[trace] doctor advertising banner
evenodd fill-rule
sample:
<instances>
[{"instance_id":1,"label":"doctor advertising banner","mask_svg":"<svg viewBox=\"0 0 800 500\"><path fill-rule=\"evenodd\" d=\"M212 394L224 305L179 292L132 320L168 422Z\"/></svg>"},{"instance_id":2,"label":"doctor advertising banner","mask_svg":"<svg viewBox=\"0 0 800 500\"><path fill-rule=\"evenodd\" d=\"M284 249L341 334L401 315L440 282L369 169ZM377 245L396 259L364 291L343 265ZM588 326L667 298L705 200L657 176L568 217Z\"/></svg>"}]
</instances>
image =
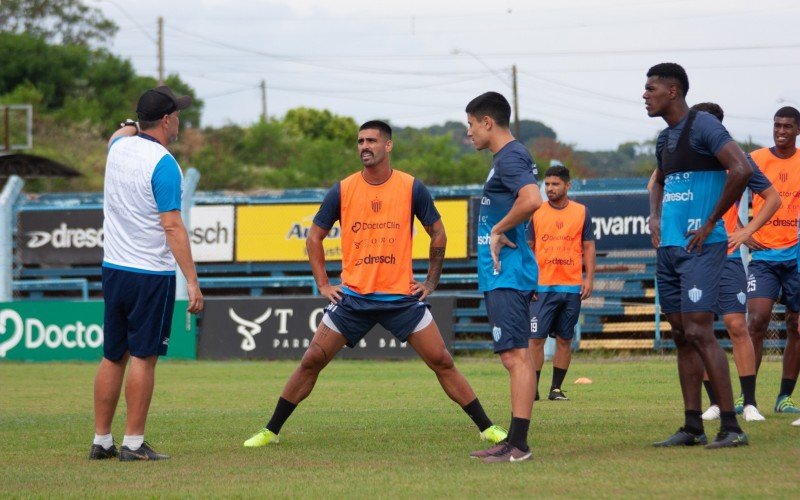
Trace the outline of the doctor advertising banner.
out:
<instances>
[{"instance_id":1,"label":"doctor advertising banner","mask_svg":"<svg viewBox=\"0 0 800 500\"><path fill-rule=\"evenodd\" d=\"M276 298L210 298L206 299L198 345L198 359L300 359L310 343L329 301L322 297L297 296ZM344 347L336 357L348 359L400 359L418 357L412 347L399 341L380 326L375 326L354 349ZM454 298L430 297L431 311L439 327L448 349L452 349L453 339L452 329Z\"/></svg>"},{"instance_id":2,"label":"doctor advertising banner","mask_svg":"<svg viewBox=\"0 0 800 500\"><path fill-rule=\"evenodd\" d=\"M236 248L236 261L242 262L275 261L307 261L306 240L314 218L319 208L319 204L310 204L258 205L237 207ZM467 214L468 200L442 200L436 202L447 234L447 247L446 258L467 258L468 218ZM428 259L430 239L419 221L415 219L414 230L413 259ZM336 223L323 243L328 261L341 259L341 227Z\"/></svg>"},{"instance_id":3,"label":"doctor advertising banner","mask_svg":"<svg viewBox=\"0 0 800 500\"><path fill-rule=\"evenodd\" d=\"M28 301L8 303L0 303L0 360L37 361L68 361L76 360L95 361L102 358L103 333L103 302L99 300L89 301ZM167 358L196 359L196 342L195 319L186 313L187 301L176 301L169 343Z\"/></svg>"}]
</instances>

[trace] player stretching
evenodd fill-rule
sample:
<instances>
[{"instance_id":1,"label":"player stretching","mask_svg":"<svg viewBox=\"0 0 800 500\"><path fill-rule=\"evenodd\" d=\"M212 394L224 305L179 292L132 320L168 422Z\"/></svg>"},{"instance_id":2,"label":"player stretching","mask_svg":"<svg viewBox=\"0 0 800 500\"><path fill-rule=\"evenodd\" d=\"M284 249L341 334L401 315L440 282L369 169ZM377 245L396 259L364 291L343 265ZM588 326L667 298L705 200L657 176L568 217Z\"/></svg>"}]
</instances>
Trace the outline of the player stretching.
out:
<instances>
[{"instance_id":1,"label":"player stretching","mask_svg":"<svg viewBox=\"0 0 800 500\"><path fill-rule=\"evenodd\" d=\"M429 192L422 182L391 167L392 131L388 124L380 121L371 121L362 125L358 134L358 151L364 168L334 185L327 193L313 222L307 241L309 260L319 290L330 302L312 340L299 365L286 384L272 416L266 426L245 442L244 447L258 447L278 442L280 430L299 403L310 394L320 373L344 346L354 347L376 324L380 324L402 342L408 342L435 373L443 389L472 419L479 430L481 439L496 443L506 438L507 432L491 422L466 379L455 366L425 300L438 284L444 260L446 241L445 229ZM431 238L428 275L423 283L414 281L412 266L413 217L418 218ZM325 265L324 239L338 219L342 225L342 285L330 285Z\"/></svg>"},{"instance_id":2,"label":"player stretching","mask_svg":"<svg viewBox=\"0 0 800 500\"><path fill-rule=\"evenodd\" d=\"M537 391L538 398L538 382L544 361L544 345L548 336L556 337L557 345L553 363L553 376L548 400L569 400L561 387L571 361L571 347L575 326L579 318L582 300L589 298L592 293L595 268L595 244L589 211L585 206L569 199L570 172L565 166L552 166L545 172L545 189L548 200L534 214L532 220L533 234L532 247L539 266L538 298L530 304L531 337L530 346L536 371ZM581 273L585 264L585 278Z\"/></svg>"},{"instance_id":3,"label":"player stretching","mask_svg":"<svg viewBox=\"0 0 800 500\"><path fill-rule=\"evenodd\" d=\"M714 313L717 309L720 280L727 252L727 237L721 217L742 194L753 171L745 155L718 120L704 112L690 111L685 99L689 84L685 70L675 63L661 63L648 70L643 97L649 117L662 117L669 126L659 134L656 150L658 168L650 199L650 226L653 243L658 247L656 278L661 308L670 323L678 352L678 369L685 410L685 423L675 434L654 446L689 446L707 443L701 416L701 390L704 366L707 371L721 410L721 430L708 448L734 447L748 444L747 436L739 426L735 414L727 359L713 332Z\"/></svg>"}]
</instances>

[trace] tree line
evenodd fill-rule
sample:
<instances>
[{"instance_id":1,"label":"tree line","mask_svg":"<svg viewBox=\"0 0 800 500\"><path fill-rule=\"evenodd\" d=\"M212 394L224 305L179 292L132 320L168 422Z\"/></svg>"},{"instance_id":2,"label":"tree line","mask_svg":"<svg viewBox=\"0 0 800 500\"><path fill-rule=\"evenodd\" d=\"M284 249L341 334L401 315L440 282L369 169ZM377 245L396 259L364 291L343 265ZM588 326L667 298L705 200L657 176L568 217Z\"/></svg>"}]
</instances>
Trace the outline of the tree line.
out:
<instances>
[{"instance_id":1,"label":"tree line","mask_svg":"<svg viewBox=\"0 0 800 500\"><path fill-rule=\"evenodd\" d=\"M3 0L0 7L0 104L32 104L34 108L34 154L42 155L82 171L82 177L70 180L28 181L26 191L96 191L102 189L106 139L122 119L130 117L141 92L156 85L153 77L137 75L130 61L110 53L101 46L116 33L116 26L98 10L75 0L36 1L31 0ZM165 83L178 93L192 95L195 104L181 114L182 138L171 149L183 167L196 167L201 173L201 190L249 190L303 187L326 187L359 168L355 147L358 124L350 117L312 108L295 108L283 115L251 124L203 127L201 121L203 103L192 88L177 75L169 75ZM460 121L420 128L394 126L393 164L432 185L458 185L483 183L491 158L487 152L476 154ZM645 176L654 169L653 142L621 144L616 150L595 152L577 150L571 145L560 142L554 130L538 120L521 120L519 140L528 147L542 170L554 159L568 166L576 178Z\"/></svg>"}]
</instances>

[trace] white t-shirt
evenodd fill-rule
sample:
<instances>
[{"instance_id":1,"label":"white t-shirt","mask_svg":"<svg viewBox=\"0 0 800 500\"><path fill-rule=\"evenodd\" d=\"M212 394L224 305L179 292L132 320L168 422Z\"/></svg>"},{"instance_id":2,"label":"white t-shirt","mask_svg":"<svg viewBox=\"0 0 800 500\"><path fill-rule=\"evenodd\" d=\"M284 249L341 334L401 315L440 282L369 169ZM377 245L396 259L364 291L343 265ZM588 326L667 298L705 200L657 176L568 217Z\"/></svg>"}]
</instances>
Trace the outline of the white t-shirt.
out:
<instances>
[{"instance_id":1,"label":"white t-shirt","mask_svg":"<svg viewBox=\"0 0 800 500\"><path fill-rule=\"evenodd\" d=\"M160 213L181 209L182 173L174 157L156 140L144 134L138 136L117 138L110 146L106 165L104 195L104 255L103 266L135 272L151 274L174 274L176 265L175 260L167 244L164 230L160 221Z\"/></svg>"}]
</instances>

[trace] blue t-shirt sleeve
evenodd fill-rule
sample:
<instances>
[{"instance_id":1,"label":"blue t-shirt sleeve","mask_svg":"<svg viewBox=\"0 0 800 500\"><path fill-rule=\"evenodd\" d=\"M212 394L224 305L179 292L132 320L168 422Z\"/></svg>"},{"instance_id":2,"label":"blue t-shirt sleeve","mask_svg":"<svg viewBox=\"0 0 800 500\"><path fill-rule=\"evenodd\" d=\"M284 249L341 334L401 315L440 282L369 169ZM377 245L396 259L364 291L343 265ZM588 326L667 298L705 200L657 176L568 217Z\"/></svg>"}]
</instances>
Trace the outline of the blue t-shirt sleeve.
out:
<instances>
[{"instance_id":1,"label":"blue t-shirt sleeve","mask_svg":"<svg viewBox=\"0 0 800 500\"><path fill-rule=\"evenodd\" d=\"M499 172L501 181L506 188L516 196L523 187L530 184L536 185L538 183L536 175L535 165L529 155L524 155L518 151L510 151L497 163L500 168Z\"/></svg>"},{"instance_id":2,"label":"blue t-shirt sleeve","mask_svg":"<svg viewBox=\"0 0 800 500\"><path fill-rule=\"evenodd\" d=\"M432 197L426 186L419 179L414 179L412 191L412 213L419 219L423 226L430 226L442 218L436 208Z\"/></svg>"},{"instance_id":3,"label":"blue t-shirt sleeve","mask_svg":"<svg viewBox=\"0 0 800 500\"><path fill-rule=\"evenodd\" d=\"M182 184L182 178L180 168L174 157L169 154L165 154L161 159L156 166L151 177L151 184L154 196L159 213L167 212L181 209Z\"/></svg>"},{"instance_id":4,"label":"blue t-shirt sleeve","mask_svg":"<svg viewBox=\"0 0 800 500\"><path fill-rule=\"evenodd\" d=\"M691 132L690 139L691 145L695 151L712 156L716 156L725 145L733 140L727 130L717 118L709 113L705 112L698 112L695 117Z\"/></svg>"},{"instance_id":5,"label":"blue t-shirt sleeve","mask_svg":"<svg viewBox=\"0 0 800 500\"><path fill-rule=\"evenodd\" d=\"M336 182L326 194L320 207L319 210L313 220L313 223L326 230L330 230L341 217L341 192L340 183Z\"/></svg>"},{"instance_id":6,"label":"blue t-shirt sleeve","mask_svg":"<svg viewBox=\"0 0 800 500\"><path fill-rule=\"evenodd\" d=\"M752 159L748 152L746 156L753 170L753 174L750 178L747 185L753 193L761 193L773 185L771 183L766 177L755 162Z\"/></svg>"},{"instance_id":7,"label":"blue t-shirt sleeve","mask_svg":"<svg viewBox=\"0 0 800 500\"><path fill-rule=\"evenodd\" d=\"M594 241L594 234L593 227L591 219L591 215L588 207L585 207L585 219L583 228L582 233L582 241Z\"/></svg>"}]
</instances>

